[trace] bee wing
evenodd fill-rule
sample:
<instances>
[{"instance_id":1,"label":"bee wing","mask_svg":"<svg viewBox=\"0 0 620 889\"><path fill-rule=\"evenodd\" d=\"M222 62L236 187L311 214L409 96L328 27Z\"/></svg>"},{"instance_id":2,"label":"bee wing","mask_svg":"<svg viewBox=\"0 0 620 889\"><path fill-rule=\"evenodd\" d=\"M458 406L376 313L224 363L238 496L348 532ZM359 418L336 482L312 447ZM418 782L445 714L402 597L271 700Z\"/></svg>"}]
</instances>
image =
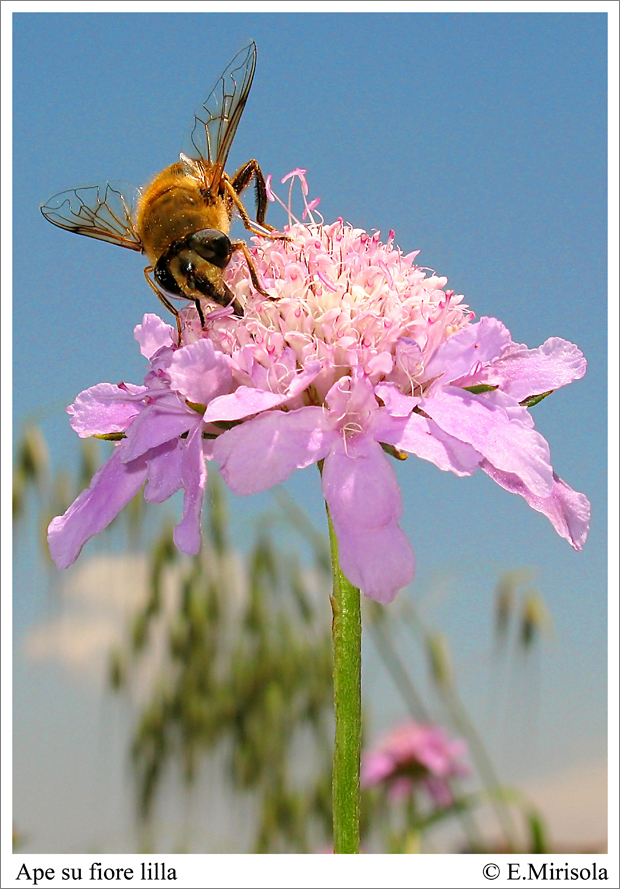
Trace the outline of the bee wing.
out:
<instances>
[{"instance_id":1,"label":"bee wing","mask_svg":"<svg viewBox=\"0 0 620 889\"><path fill-rule=\"evenodd\" d=\"M41 205L41 212L48 221L66 230L142 252L142 245L137 235L133 221L138 192L135 187L115 182L103 182L95 185L66 190L51 197L46 203Z\"/></svg>"},{"instance_id":2,"label":"bee wing","mask_svg":"<svg viewBox=\"0 0 620 889\"><path fill-rule=\"evenodd\" d=\"M253 41L235 56L221 75L212 91L195 113L193 123L184 143L183 153L194 159L199 159L216 168L210 178L210 188L217 188L251 87L256 65L257 51L256 45Z\"/></svg>"}]
</instances>

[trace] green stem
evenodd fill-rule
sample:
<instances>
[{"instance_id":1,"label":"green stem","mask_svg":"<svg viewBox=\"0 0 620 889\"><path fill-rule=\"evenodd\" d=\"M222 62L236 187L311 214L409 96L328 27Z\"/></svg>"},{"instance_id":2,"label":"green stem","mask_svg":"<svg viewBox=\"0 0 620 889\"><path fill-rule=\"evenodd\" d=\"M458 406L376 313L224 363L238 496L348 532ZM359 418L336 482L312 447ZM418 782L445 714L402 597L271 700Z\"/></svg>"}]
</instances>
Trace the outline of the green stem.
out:
<instances>
[{"instance_id":1,"label":"green stem","mask_svg":"<svg viewBox=\"0 0 620 889\"><path fill-rule=\"evenodd\" d=\"M332 782L334 853L359 853L360 789L361 711L361 621L360 592L345 577L340 569L337 539L327 510L329 529L333 577L333 593L331 600L333 615L332 627L335 724L335 739Z\"/></svg>"}]
</instances>

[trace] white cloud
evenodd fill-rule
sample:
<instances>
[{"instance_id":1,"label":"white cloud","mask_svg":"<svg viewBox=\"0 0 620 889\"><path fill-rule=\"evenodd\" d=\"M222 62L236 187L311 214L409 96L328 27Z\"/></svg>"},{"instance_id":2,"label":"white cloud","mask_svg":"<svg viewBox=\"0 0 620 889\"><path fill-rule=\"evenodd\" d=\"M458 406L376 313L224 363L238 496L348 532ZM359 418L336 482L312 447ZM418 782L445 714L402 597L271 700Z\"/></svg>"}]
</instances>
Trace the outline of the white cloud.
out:
<instances>
[{"instance_id":1,"label":"white cloud","mask_svg":"<svg viewBox=\"0 0 620 889\"><path fill-rule=\"evenodd\" d=\"M144 556L132 555L113 556L100 555L83 562L68 576L62 591L62 603L59 612L33 626L26 635L23 648L24 656L31 661L54 661L65 667L74 676L90 682L105 683L109 654L112 646L125 640L131 616L145 602L147 594L147 564Z\"/></svg>"},{"instance_id":2,"label":"white cloud","mask_svg":"<svg viewBox=\"0 0 620 889\"><path fill-rule=\"evenodd\" d=\"M26 634L23 646L24 657L31 662L57 663L75 680L102 688L107 684L111 650L118 647L128 651L133 620L139 609L145 605L149 594L148 577L151 564L145 555L98 555L80 563L66 577L60 596L60 607L56 613L34 625ZM177 612L182 585L179 581L181 567L177 565L165 570L161 589L162 601L159 613L150 619L148 644L131 666L131 690L138 699L144 699L152 689L154 679L162 674L168 662L168 632L172 616ZM222 589L226 590L229 619L222 628L229 638L234 638L233 628L239 619L246 590L242 563L238 554L231 552L229 559L219 562Z\"/></svg>"}]
</instances>

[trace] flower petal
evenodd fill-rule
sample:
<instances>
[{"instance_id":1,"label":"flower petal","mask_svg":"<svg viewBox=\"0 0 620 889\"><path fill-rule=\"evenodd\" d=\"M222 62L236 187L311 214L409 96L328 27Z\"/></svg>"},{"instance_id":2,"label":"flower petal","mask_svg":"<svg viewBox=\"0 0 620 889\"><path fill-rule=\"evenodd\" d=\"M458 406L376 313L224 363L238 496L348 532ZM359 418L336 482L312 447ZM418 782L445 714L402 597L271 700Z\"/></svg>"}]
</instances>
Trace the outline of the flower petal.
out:
<instances>
[{"instance_id":1,"label":"flower petal","mask_svg":"<svg viewBox=\"0 0 620 889\"><path fill-rule=\"evenodd\" d=\"M366 788L379 783L391 775L394 770L394 762L392 757L382 750L363 755L361 767L360 783L362 788Z\"/></svg>"},{"instance_id":2,"label":"flower petal","mask_svg":"<svg viewBox=\"0 0 620 889\"><path fill-rule=\"evenodd\" d=\"M517 474L534 495L545 497L551 493L553 481L548 445L542 436L515 416L509 417L504 407L487 398L477 396L463 390L448 386L431 397L423 400L420 406L445 432L461 441L469 443L493 465L501 471ZM524 411L515 401L513 411Z\"/></svg>"},{"instance_id":3,"label":"flower petal","mask_svg":"<svg viewBox=\"0 0 620 889\"><path fill-rule=\"evenodd\" d=\"M168 370L172 388L180 392L184 397L193 403L207 405L212 399L229 391L232 383L232 374L229 363L225 355L216 351L210 341L203 339L187 345L175 352Z\"/></svg>"},{"instance_id":4,"label":"flower petal","mask_svg":"<svg viewBox=\"0 0 620 889\"><path fill-rule=\"evenodd\" d=\"M483 316L478 323L472 324L457 332L438 348L426 366L425 375L427 379L444 375L446 382L468 375L478 363L486 363L501 356L502 350L511 342L509 330L497 319Z\"/></svg>"},{"instance_id":5,"label":"flower petal","mask_svg":"<svg viewBox=\"0 0 620 889\"><path fill-rule=\"evenodd\" d=\"M581 550L586 541L589 529L590 511L590 503L584 495L572 489L553 472L553 491L546 497L536 496L526 487L517 475L500 471L485 460L480 466L493 480L508 491L521 495L532 508L544 514L548 518L559 535L567 540L575 550Z\"/></svg>"},{"instance_id":6,"label":"flower petal","mask_svg":"<svg viewBox=\"0 0 620 889\"><path fill-rule=\"evenodd\" d=\"M70 424L80 437L84 438L93 436L126 431L133 420L142 410L142 400L148 391L147 387L130 384L115 385L108 383L101 383L81 392L76 398L75 403L67 408L67 412L71 417Z\"/></svg>"},{"instance_id":7,"label":"flower petal","mask_svg":"<svg viewBox=\"0 0 620 889\"><path fill-rule=\"evenodd\" d=\"M146 476L146 462L142 460L127 463L123 462L123 445L118 445L113 454L94 476L88 489L84 490L63 515L55 517L49 524L47 536L51 556L59 569L66 569L76 560L86 542L95 535L107 527L120 511L133 497L139 490Z\"/></svg>"},{"instance_id":8,"label":"flower petal","mask_svg":"<svg viewBox=\"0 0 620 889\"><path fill-rule=\"evenodd\" d=\"M133 460L150 450L183 434L198 425L202 426L202 417L199 413L180 403L176 395L170 395L159 399L155 402L146 406L132 424L128 431L124 458L126 462Z\"/></svg>"},{"instance_id":9,"label":"flower petal","mask_svg":"<svg viewBox=\"0 0 620 889\"><path fill-rule=\"evenodd\" d=\"M473 474L483 458L472 446L449 435L440 428L435 421L426 418L419 414L413 413L408 417L391 417L382 411L378 411L376 421L373 425L373 435L378 441L390 444L404 451L415 454L419 458L432 462L443 471L450 471L461 477Z\"/></svg>"},{"instance_id":10,"label":"flower petal","mask_svg":"<svg viewBox=\"0 0 620 889\"><path fill-rule=\"evenodd\" d=\"M334 383L326 395L325 400L329 408L329 421L334 428L344 428L366 430L372 417L378 408L374 386L361 370L357 370L350 376L343 376Z\"/></svg>"},{"instance_id":11,"label":"flower petal","mask_svg":"<svg viewBox=\"0 0 620 889\"><path fill-rule=\"evenodd\" d=\"M148 475L147 484L144 491L144 497L146 501L159 503L164 501L174 494L182 486L181 467L185 444L181 439L177 438L150 450L147 454L148 464Z\"/></svg>"},{"instance_id":12,"label":"flower petal","mask_svg":"<svg viewBox=\"0 0 620 889\"><path fill-rule=\"evenodd\" d=\"M525 346L516 344L501 357L480 373L480 381L492 385L499 385L501 389L516 400L521 401L529 396L541 394L550 390L554 390L584 376L587 365L586 359L577 346L561 338L554 337L547 340L537 349L529 350Z\"/></svg>"},{"instance_id":13,"label":"flower petal","mask_svg":"<svg viewBox=\"0 0 620 889\"><path fill-rule=\"evenodd\" d=\"M250 494L265 490L283 481L297 468L303 468L325 456L336 433L327 429L322 408L317 407L307 407L288 412L277 411L264 413L224 433L215 440L213 454L220 464L222 475L232 490L239 494Z\"/></svg>"},{"instance_id":14,"label":"flower petal","mask_svg":"<svg viewBox=\"0 0 620 889\"><path fill-rule=\"evenodd\" d=\"M174 528L173 537L175 544L181 551L193 556L199 553L201 546L201 514L207 477L206 463L203 455L201 430L198 426L191 432L186 441L183 450L181 469L182 485L184 489L183 515L180 523Z\"/></svg>"},{"instance_id":15,"label":"flower petal","mask_svg":"<svg viewBox=\"0 0 620 889\"><path fill-rule=\"evenodd\" d=\"M286 398L280 394L251 387L239 386L234 393L216 398L208 405L204 416L205 422L217 422L238 420L267 410L281 403Z\"/></svg>"},{"instance_id":16,"label":"flower petal","mask_svg":"<svg viewBox=\"0 0 620 889\"><path fill-rule=\"evenodd\" d=\"M140 350L143 356L150 360L162 347L172 347L176 341L176 331L155 314L148 313L143 316L142 324L136 326L134 330L134 337L140 346Z\"/></svg>"},{"instance_id":17,"label":"flower petal","mask_svg":"<svg viewBox=\"0 0 620 889\"><path fill-rule=\"evenodd\" d=\"M310 363L303 371L295 376L284 392L279 393L243 386L239 386L231 395L223 395L210 401L204 416L205 422L232 421L260 413L296 397L304 391L318 375L321 369L321 362L315 361Z\"/></svg>"},{"instance_id":18,"label":"flower petal","mask_svg":"<svg viewBox=\"0 0 620 889\"><path fill-rule=\"evenodd\" d=\"M371 598L385 604L392 601L400 589L412 581L415 573L415 558L409 542L397 523L402 513L402 501L395 473L379 444L367 436L356 444L355 457L347 453L339 441L325 459L322 478L323 491L338 541L340 565L347 579Z\"/></svg>"},{"instance_id":19,"label":"flower petal","mask_svg":"<svg viewBox=\"0 0 620 889\"><path fill-rule=\"evenodd\" d=\"M390 415L396 417L406 417L410 416L413 410L419 403L421 399L418 397L405 396L394 383L381 383L375 386L375 393L383 402Z\"/></svg>"}]
</instances>

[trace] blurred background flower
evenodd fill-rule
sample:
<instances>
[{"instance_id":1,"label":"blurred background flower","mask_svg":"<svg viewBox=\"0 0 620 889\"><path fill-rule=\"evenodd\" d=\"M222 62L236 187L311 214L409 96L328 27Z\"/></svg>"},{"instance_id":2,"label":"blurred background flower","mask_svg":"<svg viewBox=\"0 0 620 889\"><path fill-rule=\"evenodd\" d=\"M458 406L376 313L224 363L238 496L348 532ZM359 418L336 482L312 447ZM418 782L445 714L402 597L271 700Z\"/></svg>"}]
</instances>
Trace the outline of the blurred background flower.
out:
<instances>
[{"instance_id":1,"label":"blurred background flower","mask_svg":"<svg viewBox=\"0 0 620 889\"><path fill-rule=\"evenodd\" d=\"M438 807L447 807L455 800L448 780L453 777L462 777L470 773L463 759L466 752L466 744L460 740L451 741L442 727L411 722L395 729L374 748L363 755L361 781L364 788L383 783L388 787L390 798L394 800L415 792L416 788L425 790Z\"/></svg>"}]
</instances>

